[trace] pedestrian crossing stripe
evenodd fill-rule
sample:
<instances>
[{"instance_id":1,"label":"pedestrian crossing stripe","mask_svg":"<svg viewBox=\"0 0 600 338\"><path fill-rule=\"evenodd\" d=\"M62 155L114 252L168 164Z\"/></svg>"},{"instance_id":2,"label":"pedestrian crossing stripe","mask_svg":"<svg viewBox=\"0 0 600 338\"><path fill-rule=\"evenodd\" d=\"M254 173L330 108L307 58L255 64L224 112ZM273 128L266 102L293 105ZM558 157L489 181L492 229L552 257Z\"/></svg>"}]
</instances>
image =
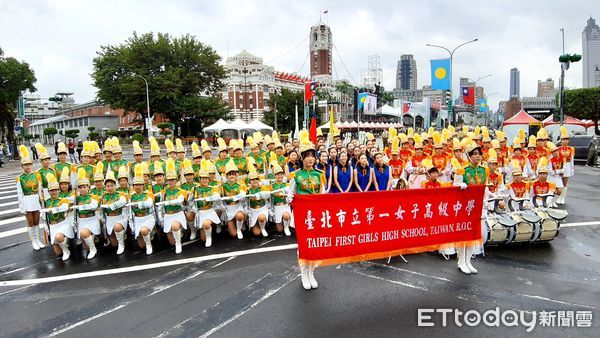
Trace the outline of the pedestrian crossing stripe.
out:
<instances>
[{"instance_id":1,"label":"pedestrian crossing stripe","mask_svg":"<svg viewBox=\"0 0 600 338\"><path fill-rule=\"evenodd\" d=\"M16 213L20 212L20 209L19 208L16 208L12 209L4 210L0 211L0 215L10 214L12 213Z\"/></svg>"}]
</instances>

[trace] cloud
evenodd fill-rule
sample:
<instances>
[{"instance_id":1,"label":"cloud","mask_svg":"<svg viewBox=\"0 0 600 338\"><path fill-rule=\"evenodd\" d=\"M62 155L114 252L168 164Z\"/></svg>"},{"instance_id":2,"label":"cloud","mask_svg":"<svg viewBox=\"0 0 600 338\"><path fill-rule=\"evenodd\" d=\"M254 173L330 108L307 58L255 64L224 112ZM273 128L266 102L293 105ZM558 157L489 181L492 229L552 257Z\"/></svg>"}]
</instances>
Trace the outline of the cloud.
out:
<instances>
[{"instance_id":1,"label":"cloud","mask_svg":"<svg viewBox=\"0 0 600 338\"><path fill-rule=\"evenodd\" d=\"M279 70L308 74L308 36L311 26L319 22L319 10L329 10L321 19L331 26L336 49L333 53L334 77L360 81L360 70L366 68L368 55L380 55L386 89L394 89L397 62L401 54L413 54L417 62L419 87L430 83L429 59L445 57L446 51L424 46L429 43L452 47L474 38L480 41L459 49L454 56L454 90L458 90L458 76L475 78L488 74L494 75L480 82L488 93L499 92L490 99L491 108L497 108L497 102L508 97L510 68L517 67L521 72L521 96L535 96L538 81L551 77L557 82L560 70L557 58L562 52L560 28L565 28L565 47L567 52L581 52L581 33L590 14L600 20L600 12L593 1L500 1L496 2L435 0L423 2L409 1L276 1L272 0L240 1L83 1L67 0L0 2L0 42L5 54L29 62L38 77L37 89L42 97L48 97L59 91L73 91L77 102L93 100L96 90L91 84L92 61L101 45L122 43L134 32L166 32L176 36L189 33L210 45L225 58L245 49L258 56ZM565 83L567 87L581 87L581 63L568 70Z\"/></svg>"}]
</instances>

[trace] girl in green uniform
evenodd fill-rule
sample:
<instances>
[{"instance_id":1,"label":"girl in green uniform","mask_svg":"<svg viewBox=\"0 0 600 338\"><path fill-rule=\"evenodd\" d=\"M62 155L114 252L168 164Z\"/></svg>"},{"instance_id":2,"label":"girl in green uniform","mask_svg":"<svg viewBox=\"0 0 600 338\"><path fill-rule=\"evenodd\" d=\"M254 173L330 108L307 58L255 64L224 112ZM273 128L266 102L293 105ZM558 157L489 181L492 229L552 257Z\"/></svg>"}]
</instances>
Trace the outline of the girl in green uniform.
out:
<instances>
[{"instance_id":1,"label":"girl in green uniform","mask_svg":"<svg viewBox=\"0 0 600 338\"><path fill-rule=\"evenodd\" d=\"M59 184L54 176L55 175L48 174L47 178L48 182L48 188L50 196L45 203L47 209L40 210L45 213L49 227L51 243L53 246L54 252L58 255L62 254L62 260L65 261L69 259L70 255L70 251L68 247L68 240L73 238L74 234L72 225L67 218L67 213L69 209L69 201L65 198L61 198L59 193L60 191ZM70 172L68 167L64 167L63 171Z\"/></svg>"},{"instance_id":2,"label":"girl in green uniform","mask_svg":"<svg viewBox=\"0 0 600 338\"><path fill-rule=\"evenodd\" d=\"M32 172L33 164L27 147L23 145L19 145L23 173L16 178L17 194L21 214L24 214L27 222L27 228L31 241L33 249L37 251L45 247L40 237L40 231L43 231L43 226L39 226L40 220L40 215L39 211L41 208L40 202L41 192L41 179L37 173Z\"/></svg>"}]
</instances>

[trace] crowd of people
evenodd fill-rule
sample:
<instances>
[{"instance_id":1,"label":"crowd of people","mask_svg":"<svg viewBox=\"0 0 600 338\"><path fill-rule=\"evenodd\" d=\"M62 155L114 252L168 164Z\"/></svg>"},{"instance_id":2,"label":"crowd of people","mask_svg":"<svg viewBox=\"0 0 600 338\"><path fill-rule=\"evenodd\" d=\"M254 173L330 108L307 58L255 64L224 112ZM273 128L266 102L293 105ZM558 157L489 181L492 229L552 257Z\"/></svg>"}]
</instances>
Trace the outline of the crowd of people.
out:
<instances>
[{"instance_id":1,"label":"crowd of people","mask_svg":"<svg viewBox=\"0 0 600 338\"><path fill-rule=\"evenodd\" d=\"M519 198L533 198L537 195L554 194L551 205L565 204L569 178L573 175L573 148L568 146L569 133L562 127L560 146L550 142L545 129L527 137L522 129L509 146L504 133L483 127L455 129L451 126L440 131L430 128L427 132L417 133L410 128L402 134L392 127L386 134L388 141L378 146L374 135L367 132L365 142L341 138L339 130L333 130L328 141L319 130L315 144L310 141L307 130L300 131L300 138L282 144L276 131L270 136L257 132L243 140L231 139L228 144L220 137L214 150L206 140L191 144L191 156L180 140L164 140L164 153L156 139L150 138L150 156L146 159L139 143L133 143L134 161L126 161L118 138L106 139L103 150L95 141L83 141L80 164L69 162L70 149L62 142L56 146L57 159L54 163L43 144L34 145L42 168L35 171L28 147L20 146L23 172L17 179L19 205L26 218L33 249L40 250L49 242L62 260L68 260L71 253L69 238L83 245L86 257L93 260L97 253L97 245L112 245L120 255L124 252L126 235L133 236L139 247L149 255L153 253L153 238L165 236L177 255L181 253L183 239L195 240L198 236L207 248L212 245L213 234L224 232L232 238L241 239L248 235L267 237L271 231L290 237L295 223L290 206L295 194L356 193L370 191L435 188L450 186L486 185L486 198L507 194ZM466 274L477 273L470 258L479 252L476 247L455 247L459 269ZM314 274L315 265L300 266L303 287L309 289L318 287Z\"/></svg>"}]
</instances>

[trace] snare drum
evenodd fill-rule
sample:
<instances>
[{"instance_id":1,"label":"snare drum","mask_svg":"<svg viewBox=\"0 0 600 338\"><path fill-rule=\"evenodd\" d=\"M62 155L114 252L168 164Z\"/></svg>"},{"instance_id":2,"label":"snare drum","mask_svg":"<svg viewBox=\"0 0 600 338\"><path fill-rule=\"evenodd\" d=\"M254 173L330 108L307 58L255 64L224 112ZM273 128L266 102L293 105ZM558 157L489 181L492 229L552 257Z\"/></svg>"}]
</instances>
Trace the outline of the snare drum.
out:
<instances>
[{"instance_id":1,"label":"snare drum","mask_svg":"<svg viewBox=\"0 0 600 338\"><path fill-rule=\"evenodd\" d=\"M509 228L504 226L494 217L489 217L486 221L488 233L487 240L485 244L488 245L497 245L504 244L508 241L509 237Z\"/></svg>"},{"instance_id":2,"label":"snare drum","mask_svg":"<svg viewBox=\"0 0 600 338\"><path fill-rule=\"evenodd\" d=\"M559 221L550 216L549 213L544 210L537 210L537 214L542 218L540 233L536 241L549 241L554 239L558 235L559 231Z\"/></svg>"},{"instance_id":3,"label":"snare drum","mask_svg":"<svg viewBox=\"0 0 600 338\"><path fill-rule=\"evenodd\" d=\"M534 225L527 221L522 217L521 213L517 212L511 214L512 217L517 223L515 227L515 235L512 242L518 243L523 242L527 242L532 240L534 236Z\"/></svg>"}]
</instances>

